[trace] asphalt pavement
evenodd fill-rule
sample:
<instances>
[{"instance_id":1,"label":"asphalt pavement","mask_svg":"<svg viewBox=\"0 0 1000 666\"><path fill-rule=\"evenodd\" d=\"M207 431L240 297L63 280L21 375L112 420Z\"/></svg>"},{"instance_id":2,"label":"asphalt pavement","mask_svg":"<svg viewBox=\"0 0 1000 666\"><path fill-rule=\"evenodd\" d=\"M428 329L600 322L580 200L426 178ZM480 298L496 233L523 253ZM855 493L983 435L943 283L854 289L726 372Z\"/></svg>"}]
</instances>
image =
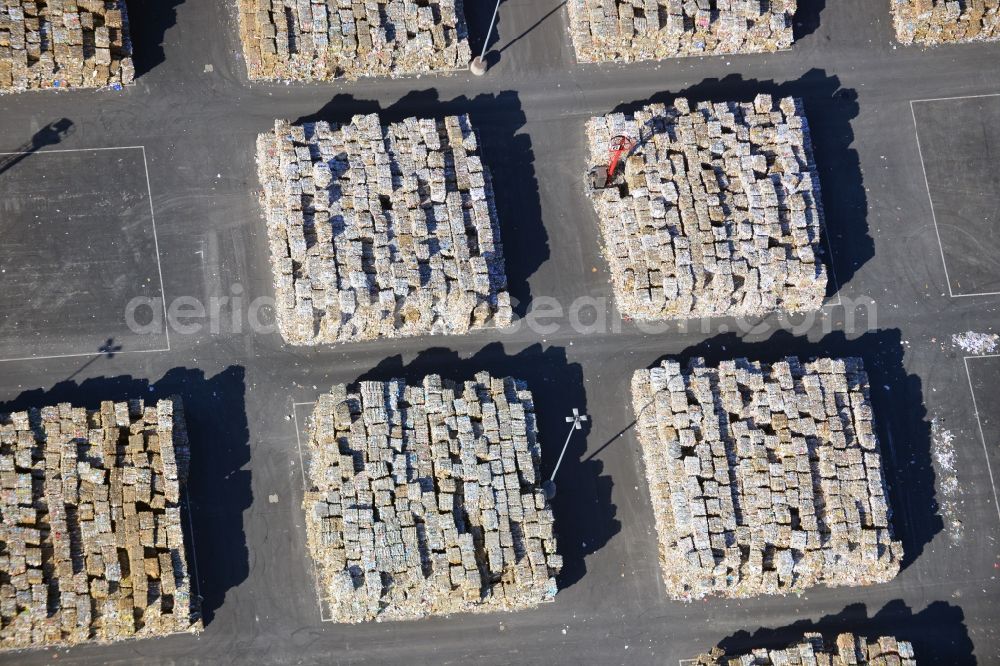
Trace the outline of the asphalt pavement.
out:
<instances>
[{"instance_id":1,"label":"asphalt pavement","mask_svg":"<svg viewBox=\"0 0 1000 666\"><path fill-rule=\"evenodd\" d=\"M139 77L124 91L38 92L0 97L0 153L0 179L0 411L65 401L94 406L102 399L180 394L185 400L193 451L190 503L192 559L207 618L203 635L0 655L0 663L134 664L310 663L526 663L675 664L719 644L730 649L787 643L808 630L889 633L914 642L921 664L999 664L1000 512L993 477L1000 467L996 358L967 358L950 343L953 333L996 329L1000 268L989 250L997 245L996 183L970 188L963 169L985 173L1000 135L997 123L979 121L980 142L960 132L995 107L958 102L911 107L911 101L1000 94L1000 44L907 49L894 43L887 0L802 0L794 49L774 55L695 58L628 65L576 65L564 5L556 0L504 1L485 77L457 74L325 84L250 84L241 58L232 1L128 0ZM553 468L573 407L591 416L560 468L554 511L565 565L556 602L531 611L349 626L322 622L305 541L297 416L332 383L436 373L463 379L482 369L527 379L535 395L546 471ZM813 589L801 596L679 603L667 599L660 578L653 517L641 467L628 386L631 373L666 356L774 359L789 354L862 356L868 366L898 534L907 550L903 571L892 583L864 588ZM494 174L511 290L522 322L515 330L304 349L283 344L263 300L273 295L254 161L254 139L278 118L340 120L375 110L388 119L468 112L481 133L486 163ZM585 196L584 122L591 116L685 95L695 100L749 100L760 91L804 98L823 190L832 285L828 305L814 316L743 322L727 319L641 328L615 312L594 214ZM133 313L144 333L122 325L130 302L162 296L180 325L164 330L162 314L140 302ZM466 0L473 44L481 45L491 9L485 0ZM953 436L954 461L937 459L933 442L944 431ZM971 189L969 208L939 229L935 219L965 197ZM968 289L949 281L944 263L973 277ZM959 491L945 496L944 477L954 474ZM206 305L205 317L191 316L194 301Z\"/></svg>"}]
</instances>

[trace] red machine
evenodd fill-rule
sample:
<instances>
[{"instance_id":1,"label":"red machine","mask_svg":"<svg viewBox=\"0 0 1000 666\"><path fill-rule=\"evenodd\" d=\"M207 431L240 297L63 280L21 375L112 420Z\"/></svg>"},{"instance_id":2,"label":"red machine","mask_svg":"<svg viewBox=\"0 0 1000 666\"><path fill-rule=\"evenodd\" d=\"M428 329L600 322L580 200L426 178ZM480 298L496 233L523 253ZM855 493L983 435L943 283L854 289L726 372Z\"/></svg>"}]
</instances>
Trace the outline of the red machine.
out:
<instances>
[{"instance_id":1,"label":"red machine","mask_svg":"<svg viewBox=\"0 0 1000 666\"><path fill-rule=\"evenodd\" d=\"M614 181L615 175L620 164L623 156L627 156L636 146L636 141L625 135L619 135L612 138L609 148L610 156L610 163L606 170L598 168L593 174L593 184L596 189L611 187Z\"/></svg>"}]
</instances>

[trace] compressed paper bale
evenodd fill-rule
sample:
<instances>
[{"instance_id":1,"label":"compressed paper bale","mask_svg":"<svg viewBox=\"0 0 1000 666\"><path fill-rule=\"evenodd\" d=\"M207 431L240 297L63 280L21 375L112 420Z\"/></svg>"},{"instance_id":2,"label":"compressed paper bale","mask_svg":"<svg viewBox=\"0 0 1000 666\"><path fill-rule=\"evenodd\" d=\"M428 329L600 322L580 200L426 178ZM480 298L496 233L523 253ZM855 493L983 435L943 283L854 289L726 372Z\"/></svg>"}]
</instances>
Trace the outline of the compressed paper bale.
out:
<instances>
[{"instance_id":1,"label":"compressed paper bale","mask_svg":"<svg viewBox=\"0 0 1000 666\"><path fill-rule=\"evenodd\" d=\"M524 609L552 599L557 591L555 579L563 564L556 550L552 511L539 486L540 446L536 436L533 397L522 381L480 373L471 381L455 383L430 375L418 385L405 385L402 380L341 385L319 399L309 426L309 488L304 500L309 550L316 564L322 594L337 622L410 619L437 614Z\"/></svg>"},{"instance_id":2,"label":"compressed paper bale","mask_svg":"<svg viewBox=\"0 0 1000 666\"><path fill-rule=\"evenodd\" d=\"M627 62L713 54L773 52L790 48L793 41L793 19L797 6L797 0L697 0L568 0L571 36L578 61L587 63L611 61Z\"/></svg>"},{"instance_id":3,"label":"compressed paper bale","mask_svg":"<svg viewBox=\"0 0 1000 666\"><path fill-rule=\"evenodd\" d=\"M490 172L481 163L477 137L467 116L452 116L439 120L409 119L383 127L376 115L356 116L344 126L321 122L294 126L278 120L273 131L257 138L258 165L277 297L276 306L278 328L289 343L302 345L432 334L462 334L482 328L509 326L513 317L506 281L503 251Z\"/></svg>"},{"instance_id":4,"label":"compressed paper bale","mask_svg":"<svg viewBox=\"0 0 1000 666\"><path fill-rule=\"evenodd\" d=\"M462 0L314 0L310 3L297 0L238 0L240 34L250 79L272 80L330 80L338 78L393 77L466 68L471 58Z\"/></svg>"},{"instance_id":5,"label":"compressed paper bale","mask_svg":"<svg viewBox=\"0 0 1000 666\"><path fill-rule=\"evenodd\" d=\"M805 666L916 666L913 648L909 642L899 641L893 637L882 637L875 639L868 639L848 633L838 635L833 642L826 641L820 633L807 633L800 642L783 649L759 648L742 655L726 655L724 651L718 648L693 660L695 666L788 666L798 665Z\"/></svg>"},{"instance_id":6,"label":"compressed paper bale","mask_svg":"<svg viewBox=\"0 0 1000 666\"><path fill-rule=\"evenodd\" d=\"M100 0L73 2L58 0L1 0L0 5L0 93L52 88L97 88L126 85L134 80L134 68L125 0Z\"/></svg>"},{"instance_id":7,"label":"compressed paper bale","mask_svg":"<svg viewBox=\"0 0 1000 666\"><path fill-rule=\"evenodd\" d=\"M179 503L188 476L189 448L181 401L175 397L147 407L142 400L104 404L92 411L64 404L0 416L0 650L141 638L201 629L199 601L191 592Z\"/></svg>"},{"instance_id":8,"label":"compressed paper bale","mask_svg":"<svg viewBox=\"0 0 1000 666\"><path fill-rule=\"evenodd\" d=\"M890 0L894 26L898 40L904 44L920 44L926 46L960 42L993 41L1000 39L1000 0L971 0L967 1L949 0Z\"/></svg>"},{"instance_id":9,"label":"compressed paper bale","mask_svg":"<svg viewBox=\"0 0 1000 666\"><path fill-rule=\"evenodd\" d=\"M806 312L822 307L828 276L820 258L823 206L807 123L798 100L760 95L752 103L700 103L694 108L682 97L670 107L655 103L632 114L617 113L590 119L586 128L594 177L587 188L598 217L619 312L634 319L655 320L718 316L759 316L773 311ZM623 158L610 187L604 187L613 137L627 135L637 144Z\"/></svg>"},{"instance_id":10,"label":"compressed paper bale","mask_svg":"<svg viewBox=\"0 0 1000 666\"><path fill-rule=\"evenodd\" d=\"M901 542L894 539L878 441L872 419L868 381L860 359L821 359L804 364L790 358L770 365L739 359L708 369L702 359L694 359L685 371L674 361L633 374L632 395L660 545L661 570L671 598L690 600L712 595L734 597L799 592L815 585L854 586L886 582L897 575L903 554Z\"/></svg>"}]
</instances>

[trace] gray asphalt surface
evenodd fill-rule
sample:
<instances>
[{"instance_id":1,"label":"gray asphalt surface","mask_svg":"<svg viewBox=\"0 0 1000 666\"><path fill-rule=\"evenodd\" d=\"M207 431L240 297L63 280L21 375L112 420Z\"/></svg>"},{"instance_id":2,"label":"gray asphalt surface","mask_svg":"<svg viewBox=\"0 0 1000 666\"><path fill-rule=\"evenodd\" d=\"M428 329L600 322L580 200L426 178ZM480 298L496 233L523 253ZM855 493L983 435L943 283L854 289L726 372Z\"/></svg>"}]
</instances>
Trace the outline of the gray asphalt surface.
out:
<instances>
[{"instance_id":1,"label":"gray asphalt surface","mask_svg":"<svg viewBox=\"0 0 1000 666\"><path fill-rule=\"evenodd\" d=\"M0 411L64 400L86 405L110 398L179 394L185 397L194 452L190 497L196 570L208 622L203 635L1 655L10 664L257 663L582 663L675 664L717 644L732 648L785 643L810 630L891 633L914 642L922 664L1000 664L996 617L1000 601L1000 518L992 476L1000 468L995 359L965 359L950 343L952 333L996 328L998 296L950 297L909 100L1000 93L999 44L907 49L894 44L887 2L871 0L802 0L800 37L792 52L765 56L715 57L623 66L574 64L564 9L557 0L509 0L502 5L491 71L481 80L467 74L322 85L248 84L239 54L235 18L224 1L138 0L129 2L140 78L124 92L34 93L0 97L0 152L144 146L157 234L152 252L141 230L148 227L137 204L126 217L91 206L72 213L122 228L93 230L98 247L78 248L74 272L52 262L70 253L56 244L63 218L42 205L54 235L18 252L0 249L0 346L26 328L34 333L17 355L96 354L0 363ZM590 426L573 442L561 469L555 511L566 566L556 602L533 611L354 626L321 623L300 509L303 488L293 403L310 402L333 382L439 373L459 379L484 369L525 378L535 393L547 470L552 468L573 406L590 413ZM891 584L855 589L816 589L800 597L678 603L666 599L659 576L653 518L641 470L628 389L629 375L667 355L773 359L788 354L859 354L869 369L899 536L908 552L904 571ZM514 332L376 342L313 350L290 348L273 332L251 330L246 321L252 300L273 294L254 166L254 138L277 118L346 120L355 112L377 110L389 118L469 112L480 131L495 180L511 289L528 321ZM611 110L685 94L694 99L750 99L759 91L804 97L821 176L836 286L829 304L817 317L755 321L752 331L729 319L643 331L614 312L594 214L583 193L585 119ZM161 329L130 339L113 313L122 297L143 294L158 248L165 298L239 298L221 305L216 327L170 331L168 352ZM135 173L123 174L99 161L68 175L56 155L29 155L0 174L0 201L30 172L58 180L69 201L110 201L132 196ZM960 490L954 515L942 517L941 467L931 452L931 420L953 433ZM49 303L63 273L109 304L97 313L86 298ZM101 258L111 257L131 283L112 289L98 278ZM474 41L481 39L489 18L485 1L467 0ZM961 143L944 141L928 161L969 162ZM996 262L976 264L977 285L1000 279ZM0 207L0 230L32 221ZM976 234L996 234L996 218L969 228ZM1000 139L1000 126L983 124L992 146ZM64 118L72 122L72 133L46 128ZM93 313L99 326L66 326Z\"/></svg>"},{"instance_id":2,"label":"gray asphalt surface","mask_svg":"<svg viewBox=\"0 0 1000 666\"><path fill-rule=\"evenodd\" d=\"M954 295L995 294L1000 291L1000 232L997 225L1000 209L997 193L1000 189L1000 172L997 168L997 158L1000 152L1000 95L914 102L913 109L937 226L940 234L951 290Z\"/></svg>"},{"instance_id":3,"label":"gray asphalt surface","mask_svg":"<svg viewBox=\"0 0 1000 666\"><path fill-rule=\"evenodd\" d=\"M133 335L122 316L133 297L160 298L162 293L156 256L156 245L142 147L107 150L39 150L2 172L2 242L0 253L4 289L0 297L0 359L94 352L93 339L114 340L114 347L149 350L166 348L166 336ZM31 314L25 317L24 302L30 300Z\"/></svg>"}]
</instances>

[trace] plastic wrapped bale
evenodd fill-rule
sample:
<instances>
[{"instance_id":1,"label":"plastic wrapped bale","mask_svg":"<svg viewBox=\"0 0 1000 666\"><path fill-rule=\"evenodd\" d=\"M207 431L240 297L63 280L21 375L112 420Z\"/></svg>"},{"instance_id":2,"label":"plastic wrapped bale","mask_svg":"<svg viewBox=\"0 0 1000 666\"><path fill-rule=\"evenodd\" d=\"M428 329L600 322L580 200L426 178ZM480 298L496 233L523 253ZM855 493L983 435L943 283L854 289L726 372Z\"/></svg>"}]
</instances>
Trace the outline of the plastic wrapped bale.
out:
<instances>
[{"instance_id":1,"label":"plastic wrapped bale","mask_svg":"<svg viewBox=\"0 0 1000 666\"><path fill-rule=\"evenodd\" d=\"M676 57L720 54L774 52L790 48L793 42L793 19L797 6L796 0L701 0L697 2L677 0L568 0L568 8L572 41L578 62L590 63L611 61L624 62L662 59Z\"/></svg>"},{"instance_id":2,"label":"plastic wrapped bale","mask_svg":"<svg viewBox=\"0 0 1000 666\"><path fill-rule=\"evenodd\" d=\"M468 66L471 58L462 0L238 0L240 34L250 79L274 80L329 80L338 78L391 77L463 69Z\"/></svg>"},{"instance_id":3,"label":"plastic wrapped bale","mask_svg":"<svg viewBox=\"0 0 1000 666\"><path fill-rule=\"evenodd\" d=\"M412 118L383 127L376 115L356 116L344 126L320 122L294 126L282 121L257 141L258 164L277 300L277 326L287 342L302 345L434 334L463 334L478 329L510 326L512 315L491 175L482 162L479 141L467 116L450 116L438 121Z\"/></svg>"},{"instance_id":4,"label":"plastic wrapped bale","mask_svg":"<svg viewBox=\"0 0 1000 666\"><path fill-rule=\"evenodd\" d=\"M898 40L904 44L917 44L928 46L957 42L994 41L1000 39L1000 0L972 0L965 2L953 0L890 0L894 26Z\"/></svg>"},{"instance_id":5,"label":"plastic wrapped bale","mask_svg":"<svg viewBox=\"0 0 1000 666\"><path fill-rule=\"evenodd\" d=\"M309 488L304 500L309 549L317 567L321 594L335 621L401 620L448 613L524 609L552 599L557 591L555 579L563 564L557 552L551 509L539 485L539 451L532 394L521 381L480 373L471 381L455 383L430 375L418 385L405 385L402 380L360 383L353 387L338 385L319 399L309 425L308 464Z\"/></svg>"},{"instance_id":6,"label":"plastic wrapped bale","mask_svg":"<svg viewBox=\"0 0 1000 666\"><path fill-rule=\"evenodd\" d=\"M800 642L783 649L758 648L741 655L726 655L725 651L717 648L693 660L693 666L746 666L750 664L757 666L917 666L912 645L890 636L868 639L848 633L839 634L834 642L828 642L819 633L807 633Z\"/></svg>"},{"instance_id":7,"label":"plastic wrapped bale","mask_svg":"<svg viewBox=\"0 0 1000 666\"><path fill-rule=\"evenodd\" d=\"M619 312L640 321L720 316L760 316L773 311L806 312L821 308L827 288L827 271L820 258L823 211L819 181L813 157L808 126L798 100L760 95L751 103L702 103L693 108L685 98L677 99L671 107L656 103L631 114L617 113L593 118L586 124L592 175L587 189L596 210ZM613 159L609 151L613 138L627 136L634 144L609 179L606 174Z\"/></svg>"},{"instance_id":8,"label":"plastic wrapped bale","mask_svg":"<svg viewBox=\"0 0 1000 666\"><path fill-rule=\"evenodd\" d=\"M100 88L127 85L134 80L134 67L125 0L2 0L0 4L0 93L53 88Z\"/></svg>"},{"instance_id":9,"label":"plastic wrapped bale","mask_svg":"<svg viewBox=\"0 0 1000 666\"><path fill-rule=\"evenodd\" d=\"M867 375L859 359L820 359L804 364L794 357L770 365L739 359L710 368L695 358L685 370L674 360L633 374L632 396L659 540L662 572L670 597L687 600L713 595L733 598L799 592L816 585L857 586L886 582L897 575L903 554L901 543L894 538L879 445L875 430Z\"/></svg>"},{"instance_id":10,"label":"plastic wrapped bale","mask_svg":"<svg viewBox=\"0 0 1000 666\"><path fill-rule=\"evenodd\" d=\"M100 409L92 411L64 404L0 416L0 650L141 638L201 629L199 601L191 592L182 522L181 500L188 475L189 449L181 401L175 398L148 405L141 400L102 403Z\"/></svg>"}]
</instances>

